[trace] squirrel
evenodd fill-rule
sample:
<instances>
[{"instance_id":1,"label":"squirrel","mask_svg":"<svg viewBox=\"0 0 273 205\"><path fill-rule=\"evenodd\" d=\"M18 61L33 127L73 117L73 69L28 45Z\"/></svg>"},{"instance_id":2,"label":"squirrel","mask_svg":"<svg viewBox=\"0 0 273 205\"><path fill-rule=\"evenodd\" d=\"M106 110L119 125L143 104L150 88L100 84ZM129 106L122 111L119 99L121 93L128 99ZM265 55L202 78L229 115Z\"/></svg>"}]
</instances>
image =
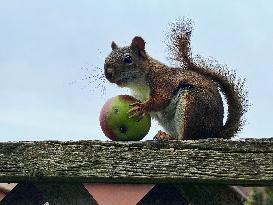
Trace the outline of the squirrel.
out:
<instances>
[{"instance_id":1,"label":"squirrel","mask_svg":"<svg viewBox=\"0 0 273 205\"><path fill-rule=\"evenodd\" d=\"M111 45L112 51L105 60L104 69L104 73L107 80L121 87L126 87L132 90L134 95L140 102L134 103L129 111L130 117L136 117L141 119L145 113L150 113L153 118L164 128L166 132L159 131L153 139L165 139L192 140L211 138L224 138L228 139L236 135L241 129L244 123L243 116L247 109L246 91L244 91L244 82L235 78L235 74L218 64L214 65L199 57L193 58L191 55L190 42L192 30L191 22L183 20L173 24L169 38L169 50L173 56L171 57L179 63L178 67L170 67L151 57L145 50L145 42L143 38L139 36L134 37L130 45L124 47L120 47L113 41ZM222 98L220 92L225 97L228 107L227 121L224 124L224 107Z\"/></svg>"}]
</instances>

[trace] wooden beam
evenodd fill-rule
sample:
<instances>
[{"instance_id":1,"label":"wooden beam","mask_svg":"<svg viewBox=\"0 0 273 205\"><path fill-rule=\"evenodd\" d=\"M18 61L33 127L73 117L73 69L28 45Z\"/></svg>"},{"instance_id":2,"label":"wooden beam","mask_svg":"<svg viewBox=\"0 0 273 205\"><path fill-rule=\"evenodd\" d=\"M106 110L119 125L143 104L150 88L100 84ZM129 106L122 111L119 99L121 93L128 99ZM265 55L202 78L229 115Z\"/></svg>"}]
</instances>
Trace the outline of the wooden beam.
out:
<instances>
[{"instance_id":1,"label":"wooden beam","mask_svg":"<svg viewBox=\"0 0 273 205\"><path fill-rule=\"evenodd\" d=\"M195 183L218 184L247 185L273 185L273 139L252 139L232 141L233 140L208 139L210 140L188 141L166 141L122 142L80 141L61 142L57 141L25 142L16 142L0 143L0 182L18 182L22 181L45 182L91 182L122 183L150 183L154 184L163 183Z\"/></svg>"}]
</instances>

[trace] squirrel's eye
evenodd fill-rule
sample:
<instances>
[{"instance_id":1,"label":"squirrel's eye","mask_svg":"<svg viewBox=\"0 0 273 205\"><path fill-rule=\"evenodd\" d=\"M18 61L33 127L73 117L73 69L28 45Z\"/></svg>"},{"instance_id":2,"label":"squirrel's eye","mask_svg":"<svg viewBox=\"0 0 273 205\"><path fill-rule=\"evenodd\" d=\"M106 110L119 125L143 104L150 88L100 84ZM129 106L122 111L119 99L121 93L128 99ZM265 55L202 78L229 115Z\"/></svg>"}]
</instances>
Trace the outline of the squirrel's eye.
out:
<instances>
[{"instance_id":1,"label":"squirrel's eye","mask_svg":"<svg viewBox=\"0 0 273 205\"><path fill-rule=\"evenodd\" d=\"M133 60L131 56L127 54L125 55L123 60L125 64L131 65L133 62Z\"/></svg>"}]
</instances>

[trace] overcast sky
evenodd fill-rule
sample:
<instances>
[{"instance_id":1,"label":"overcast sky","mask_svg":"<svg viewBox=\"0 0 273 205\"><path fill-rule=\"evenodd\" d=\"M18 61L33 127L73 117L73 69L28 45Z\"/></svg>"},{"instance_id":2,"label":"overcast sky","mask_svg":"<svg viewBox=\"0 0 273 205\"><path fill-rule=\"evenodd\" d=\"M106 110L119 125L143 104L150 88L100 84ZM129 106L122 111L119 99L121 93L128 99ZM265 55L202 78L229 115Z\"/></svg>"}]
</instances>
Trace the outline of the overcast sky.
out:
<instances>
[{"instance_id":1,"label":"overcast sky","mask_svg":"<svg viewBox=\"0 0 273 205\"><path fill-rule=\"evenodd\" d=\"M100 1L82 0L75 1L61 0L0 0L0 141L31 140L56 140L107 139L100 130L98 118L101 107L108 98L120 94L128 93L127 90L120 89L113 85L99 81L88 84L88 80L80 80L86 76L96 75L103 66L104 59L110 52L110 44L113 39L121 46L128 45L134 36L141 35L147 42L146 47L149 54L168 65L166 47L164 43L165 34L168 29L168 24L179 17L185 16L193 20L195 28L192 41L193 51L205 57L212 56L231 68L236 69L239 75L246 78L249 91L249 98L252 104L250 111L246 115L248 123L240 134L239 137L272 137L273 131L272 117L273 111L273 80L273 40L272 11L273 5L272 1L222 1L216 0L196 1L192 0L162 1L148 1L144 0L132 1ZM146 139L151 139L158 129L159 125L155 123ZM106 86L106 95L102 91L100 85Z\"/></svg>"}]
</instances>

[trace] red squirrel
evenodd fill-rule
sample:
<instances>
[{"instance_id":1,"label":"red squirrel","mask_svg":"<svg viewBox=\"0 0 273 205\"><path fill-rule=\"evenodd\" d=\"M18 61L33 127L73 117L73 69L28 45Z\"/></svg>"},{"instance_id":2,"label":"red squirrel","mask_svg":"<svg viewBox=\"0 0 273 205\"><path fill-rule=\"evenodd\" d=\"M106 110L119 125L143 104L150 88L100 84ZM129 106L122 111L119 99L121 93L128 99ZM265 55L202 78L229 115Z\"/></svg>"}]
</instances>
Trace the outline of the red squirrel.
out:
<instances>
[{"instance_id":1,"label":"red squirrel","mask_svg":"<svg viewBox=\"0 0 273 205\"><path fill-rule=\"evenodd\" d=\"M183 21L175 24L171 30L169 47L173 58L178 62L179 67L170 67L151 57L145 50L145 42L142 37L137 36L133 38L131 45L124 47L118 47L114 41L111 45L112 51L109 56L105 59L104 69L105 77L112 83L114 83L121 87L128 87L133 91L133 95L142 102L133 104L129 114L132 117L136 117L141 118L147 111L164 128L166 132L159 131L154 139L177 139L181 140L213 138L231 138L241 129L243 122L243 115L247 109L246 93L243 88L243 83L240 81L236 81L234 75L222 66L209 64L206 61L191 57L190 40L192 28L188 22ZM220 92L222 92L227 102L228 108L227 121L223 124L224 114L224 110L223 101Z\"/></svg>"}]
</instances>

